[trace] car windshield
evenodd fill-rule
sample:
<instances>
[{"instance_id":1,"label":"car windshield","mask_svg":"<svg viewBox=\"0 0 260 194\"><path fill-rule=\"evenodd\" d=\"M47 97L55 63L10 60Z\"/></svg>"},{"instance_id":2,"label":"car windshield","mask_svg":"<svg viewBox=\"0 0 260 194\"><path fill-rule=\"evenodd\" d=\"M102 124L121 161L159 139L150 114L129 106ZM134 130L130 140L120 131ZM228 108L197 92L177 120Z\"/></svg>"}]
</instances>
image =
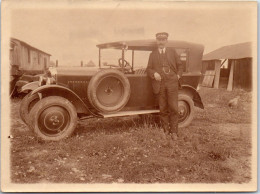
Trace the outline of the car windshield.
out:
<instances>
[{"instance_id":1,"label":"car windshield","mask_svg":"<svg viewBox=\"0 0 260 194\"><path fill-rule=\"evenodd\" d=\"M122 50L116 49L102 49L101 52L101 67L109 67L107 66L115 67L119 67L119 59L123 58L122 57ZM146 68L148 63L149 56L151 52L152 51L134 51L134 69ZM184 71L186 71L186 63L187 61L188 51L187 49L177 48L176 51L180 58L184 66ZM125 50L125 54L124 57L127 62L132 66L132 50Z\"/></svg>"},{"instance_id":2,"label":"car windshield","mask_svg":"<svg viewBox=\"0 0 260 194\"><path fill-rule=\"evenodd\" d=\"M112 66L112 67L117 66L119 67L119 62L118 60L122 58L122 52L121 50L113 49L102 49L101 54L101 67ZM150 51L134 51L134 69L139 68L146 67L148 62ZM132 50L125 50L125 55L124 57L127 62L132 66Z\"/></svg>"}]
</instances>

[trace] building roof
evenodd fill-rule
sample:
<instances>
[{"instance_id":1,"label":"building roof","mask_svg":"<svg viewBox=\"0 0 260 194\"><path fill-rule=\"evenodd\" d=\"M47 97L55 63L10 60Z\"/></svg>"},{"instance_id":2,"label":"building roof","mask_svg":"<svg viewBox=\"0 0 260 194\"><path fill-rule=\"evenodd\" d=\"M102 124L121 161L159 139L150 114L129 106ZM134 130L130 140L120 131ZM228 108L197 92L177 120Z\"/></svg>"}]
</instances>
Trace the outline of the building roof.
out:
<instances>
[{"instance_id":1,"label":"building roof","mask_svg":"<svg viewBox=\"0 0 260 194\"><path fill-rule=\"evenodd\" d=\"M50 56L52 55L50 54L49 54L39 49L32 46L25 42L15 38L11 38L11 42L16 42L17 41L24 45L25 45L25 46L38 51Z\"/></svg>"},{"instance_id":2,"label":"building roof","mask_svg":"<svg viewBox=\"0 0 260 194\"><path fill-rule=\"evenodd\" d=\"M125 47L129 50L138 50L151 51L155 49L157 47L156 40L152 39L153 40L137 40L123 41L111 42L102 44L98 44L97 47L101 49L112 48L117 49L121 49L124 47ZM167 47L173 47L198 49L199 50L204 50L204 46L203 45L189 42L173 40L168 40Z\"/></svg>"},{"instance_id":3,"label":"building roof","mask_svg":"<svg viewBox=\"0 0 260 194\"><path fill-rule=\"evenodd\" d=\"M235 44L222 47L204 55L203 58L203 60L208 60L225 59L236 59L247 58L252 57L252 43L250 42L245 42L243 43Z\"/></svg>"}]
</instances>

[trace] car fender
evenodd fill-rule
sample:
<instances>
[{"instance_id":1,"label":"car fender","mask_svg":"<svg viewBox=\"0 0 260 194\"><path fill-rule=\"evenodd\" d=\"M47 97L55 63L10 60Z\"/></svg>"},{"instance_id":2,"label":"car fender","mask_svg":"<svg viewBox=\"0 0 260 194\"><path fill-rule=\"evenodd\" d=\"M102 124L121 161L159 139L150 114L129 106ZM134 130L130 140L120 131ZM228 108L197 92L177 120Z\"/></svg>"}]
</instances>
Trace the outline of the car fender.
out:
<instances>
[{"instance_id":1,"label":"car fender","mask_svg":"<svg viewBox=\"0 0 260 194\"><path fill-rule=\"evenodd\" d=\"M90 110L89 108L75 92L66 87L58 85L44 85L42 86L41 86L31 92L31 95L33 95L37 93L39 93L41 97L44 96L44 97L53 95L54 96L60 96L70 100L75 107L77 111L77 113L81 113L90 114L97 117L100 117L100 115Z\"/></svg>"},{"instance_id":2,"label":"car fender","mask_svg":"<svg viewBox=\"0 0 260 194\"><path fill-rule=\"evenodd\" d=\"M194 101L194 105L197 107L202 108L200 109L204 109L204 106L202 102L201 97L197 90L193 87L189 85L182 85L182 89L178 92L186 94L190 96L191 96L192 100Z\"/></svg>"},{"instance_id":3,"label":"car fender","mask_svg":"<svg viewBox=\"0 0 260 194\"><path fill-rule=\"evenodd\" d=\"M30 91L34 90L39 87L39 81L33 81L35 82L30 82L22 86L20 90L19 91L19 92L23 92Z\"/></svg>"}]
</instances>

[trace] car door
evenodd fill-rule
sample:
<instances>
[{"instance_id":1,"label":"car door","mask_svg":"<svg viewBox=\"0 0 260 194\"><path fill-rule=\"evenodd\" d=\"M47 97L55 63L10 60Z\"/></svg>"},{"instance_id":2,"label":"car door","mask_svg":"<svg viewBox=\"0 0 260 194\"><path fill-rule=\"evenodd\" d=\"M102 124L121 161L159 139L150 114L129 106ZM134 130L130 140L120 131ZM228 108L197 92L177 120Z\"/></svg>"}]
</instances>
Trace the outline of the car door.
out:
<instances>
[{"instance_id":1,"label":"car door","mask_svg":"<svg viewBox=\"0 0 260 194\"><path fill-rule=\"evenodd\" d=\"M156 106L155 95L153 94L151 82L150 78L147 75L145 71L140 74L135 72L135 74L130 74L126 75L128 78L130 83L131 89L131 93L130 98L126 106L126 108L131 109L141 110L144 109L152 109Z\"/></svg>"}]
</instances>

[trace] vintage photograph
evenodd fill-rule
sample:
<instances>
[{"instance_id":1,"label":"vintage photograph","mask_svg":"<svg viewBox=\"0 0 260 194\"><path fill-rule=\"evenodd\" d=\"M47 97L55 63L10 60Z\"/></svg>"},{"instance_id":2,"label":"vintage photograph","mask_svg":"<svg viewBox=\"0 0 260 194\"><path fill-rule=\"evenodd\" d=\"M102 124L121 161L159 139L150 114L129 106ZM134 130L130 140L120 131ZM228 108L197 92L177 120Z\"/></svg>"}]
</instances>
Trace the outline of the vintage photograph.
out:
<instances>
[{"instance_id":1,"label":"vintage photograph","mask_svg":"<svg viewBox=\"0 0 260 194\"><path fill-rule=\"evenodd\" d=\"M64 191L159 191L163 192L190 191L256 191L257 187L257 1L224 2L204 1L156 1L123 1L37 0L2 0L1 70L1 187L2 191Z\"/></svg>"}]
</instances>

